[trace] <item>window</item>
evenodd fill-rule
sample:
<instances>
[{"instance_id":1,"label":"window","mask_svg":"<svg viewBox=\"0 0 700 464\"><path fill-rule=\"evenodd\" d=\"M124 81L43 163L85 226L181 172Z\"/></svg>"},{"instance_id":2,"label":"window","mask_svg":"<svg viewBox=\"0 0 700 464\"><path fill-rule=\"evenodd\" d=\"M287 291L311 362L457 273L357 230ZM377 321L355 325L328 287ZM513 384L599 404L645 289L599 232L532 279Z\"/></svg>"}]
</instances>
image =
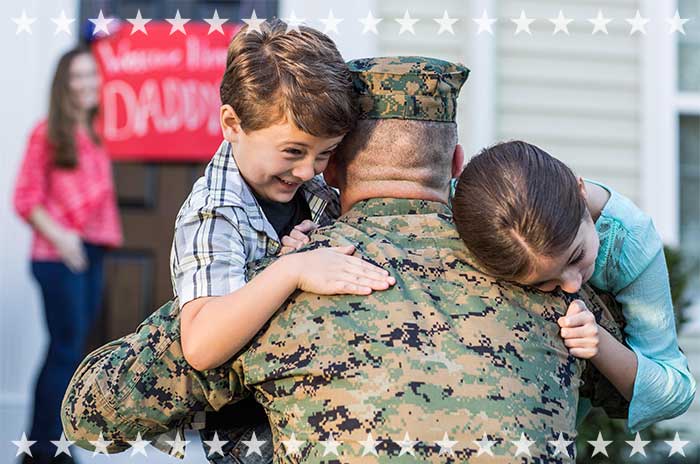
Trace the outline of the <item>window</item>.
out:
<instances>
[{"instance_id":1,"label":"window","mask_svg":"<svg viewBox=\"0 0 700 464\"><path fill-rule=\"evenodd\" d=\"M696 26L700 18L700 0L679 0L678 7L682 18L694 18L686 26L686 35L678 34L678 83L677 98L678 136L679 228L679 244L684 256L694 271L689 286L696 300L700 300L700 29Z\"/></svg>"}]
</instances>

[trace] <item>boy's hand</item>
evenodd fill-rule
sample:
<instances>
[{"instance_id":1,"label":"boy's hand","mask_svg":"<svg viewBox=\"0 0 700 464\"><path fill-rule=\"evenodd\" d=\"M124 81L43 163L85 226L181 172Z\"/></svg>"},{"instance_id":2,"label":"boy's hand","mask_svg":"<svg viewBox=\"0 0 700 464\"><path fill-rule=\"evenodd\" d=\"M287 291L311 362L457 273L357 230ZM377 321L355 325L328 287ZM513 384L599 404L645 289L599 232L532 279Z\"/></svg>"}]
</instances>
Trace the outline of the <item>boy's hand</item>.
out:
<instances>
[{"instance_id":1,"label":"boy's hand","mask_svg":"<svg viewBox=\"0 0 700 464\"><path fill-rule=\"evenodd\" d=\"M590 359L594 357L598 354L599 339L599 327L593 314L587 308L582 300L575 300L570 304L565 317L559 317L558 323L561 328L561 335L571 355L583 359Z\"/></svg>"},{"instance_id":2,"label":"boy's hand","mask_svg":"<svg viewBox=\"0 0 700 464\"><path fill-rule=\"evenodd\" d=\"M279 254L286 254L302 247L310 241L308 235L319 226L317 224L309 220L304 220L303 222L295 226L289 235L284 236L281 241L282 247Z\"/></svg>"},{"instance_id":3,"label":"boy's hand","mask_svg":"<svg viewBox=\"0 0 700 464\"><path fill-rule=\"evenodd\" d=\"M344 246L346 247L323 248L291 255L287 259L291 258L295 259L298 278L297 287L303 291L325 295L348 294L367 295L376 290L385 290L395 284L395 278L389 275L388 271L367 262L358 257L351 256L355 250L354 246Z\"/></svg>"}]
</instances>

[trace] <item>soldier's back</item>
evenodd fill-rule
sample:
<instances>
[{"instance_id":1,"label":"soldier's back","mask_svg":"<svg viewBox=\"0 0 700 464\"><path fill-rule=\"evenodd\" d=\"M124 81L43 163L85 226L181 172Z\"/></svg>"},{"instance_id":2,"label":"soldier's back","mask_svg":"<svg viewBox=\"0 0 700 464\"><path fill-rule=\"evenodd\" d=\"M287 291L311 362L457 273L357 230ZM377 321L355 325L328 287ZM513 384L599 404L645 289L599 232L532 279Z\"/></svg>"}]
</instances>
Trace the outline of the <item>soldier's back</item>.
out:
<instances>
[{"instance_id":1,"label":"soldier's back","mask_svg":"<svg viewBox=\"0 0 700 464\"><path fill-rule=\"evenodd\" d=\"M562 435L564 439L573 440L582 363L570 357L558 334L557 318L566 311L564 298L525 290L518 286L496 282L470 266L468 253L452 224L450 211L444 204L414 200L374 199L359 203L336 223L313 237L316 246L355 244L359 254L390 271L397 278L394 288L367 296L322 296L300 292L272 318L267 329L241 357L245 381L268 412L275 439L276 455L291 462L304 461L377 462L412 459L444 462L449 455L444 438L457 442L451 448L457 461L475 458L479 453L490 462L514 462L518 448L512 442L524 435L535 443L527 448L535 462L567 461L562 453L555 457L550 443ZM283 442L293 435L303 443L298 454L288 454ZM369 433L379 442L375 457L363 444ZM342 444L336 449L326 445L330 435ZM403 441L407 436L415 445Z\"/></svg>"}]
</instances>

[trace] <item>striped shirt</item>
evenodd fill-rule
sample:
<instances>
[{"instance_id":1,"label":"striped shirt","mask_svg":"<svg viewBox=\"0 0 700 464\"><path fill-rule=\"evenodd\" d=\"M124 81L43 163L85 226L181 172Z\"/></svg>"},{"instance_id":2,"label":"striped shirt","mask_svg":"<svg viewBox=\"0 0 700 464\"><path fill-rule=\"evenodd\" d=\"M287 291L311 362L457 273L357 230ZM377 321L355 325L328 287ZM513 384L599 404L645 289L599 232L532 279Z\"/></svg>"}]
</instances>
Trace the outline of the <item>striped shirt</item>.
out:
<instances>
[{"instance_id":1,"label":"striped shirt","mask_svg":"<svg viewBox=\"0 0 700 464\"><path fill-rule=\"evenodd\" d=\"M246 263L268 256L276 255L281 248L280 239L250 189L241 176L233 156L231 143L224 141L206 168L204 176L198 179L177 216L171 255L171 276L174 293L182 306L188 302L201 297L222 296L241 288L246 283L245 274ZM319 175L300 186L311 211L311 220L321 226L328 225L340 215L340 209L338 193L326 184Z\"/></svg>"}]
</instances>

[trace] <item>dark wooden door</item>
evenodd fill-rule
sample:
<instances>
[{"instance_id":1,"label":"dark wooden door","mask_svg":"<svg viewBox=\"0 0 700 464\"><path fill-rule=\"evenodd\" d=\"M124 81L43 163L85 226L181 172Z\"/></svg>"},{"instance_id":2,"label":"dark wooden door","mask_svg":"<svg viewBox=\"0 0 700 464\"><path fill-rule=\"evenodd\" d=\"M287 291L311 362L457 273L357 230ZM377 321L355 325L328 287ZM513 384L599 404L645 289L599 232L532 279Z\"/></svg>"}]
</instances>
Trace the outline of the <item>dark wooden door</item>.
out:
<instances>
[{"instance_id":1,"label":"dark wooden door","mask_svg":"<svg viewBox=\"0 0 700 464\"><path fill-rule=\"evenodd\" d=\"M88 342L88 349L96 348L106 342L132 332L143 319L173 296L170 274L169 261L176 215L190 191L195 180L203 174L205 164L167 164L124 162L116 162L114 166L115 183L125 242L121 249L109 252L105 260L105 286L102 312Z\"/></svg>"}]
</instances>

